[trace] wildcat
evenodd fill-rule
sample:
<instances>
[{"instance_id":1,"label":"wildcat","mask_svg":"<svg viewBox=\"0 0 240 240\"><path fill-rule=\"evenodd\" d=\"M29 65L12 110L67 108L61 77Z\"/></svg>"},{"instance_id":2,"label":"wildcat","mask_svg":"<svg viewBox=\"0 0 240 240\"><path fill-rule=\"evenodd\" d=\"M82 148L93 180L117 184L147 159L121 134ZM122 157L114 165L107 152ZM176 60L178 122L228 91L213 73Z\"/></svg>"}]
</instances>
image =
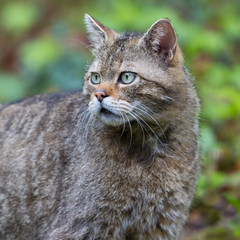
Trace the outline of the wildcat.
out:
<instances>
[{"instance_id":1,"label":"wildcat","mask_svg":"<svg viewBox=\"0 0 240 240\"><path fill-rule=\"evenodd\" d=\"M35 96L13 103L2 105L0 109L0 240L26 240L30 239L51 240L111 240L179 239L182 228L187 218L195 187L199 168L198 121L199 102L192 80L184 66L182 53L177 43L177 37L170 21L166 19L161 19L154 23L145 34L133 33L120 34L102 24L88 15L84 15L92 46L92 51L95 57L86 74L83 92L63 93Z\"/></svg>"}]
</instances>

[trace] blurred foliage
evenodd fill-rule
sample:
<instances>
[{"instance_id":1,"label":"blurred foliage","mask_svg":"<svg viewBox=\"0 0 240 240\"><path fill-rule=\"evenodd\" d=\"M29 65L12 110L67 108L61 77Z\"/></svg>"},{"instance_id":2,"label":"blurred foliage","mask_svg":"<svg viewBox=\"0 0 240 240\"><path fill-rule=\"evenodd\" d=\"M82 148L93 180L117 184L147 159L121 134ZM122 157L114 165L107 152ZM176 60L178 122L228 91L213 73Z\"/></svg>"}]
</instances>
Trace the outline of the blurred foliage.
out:
<instances>
[{"instance_id":1,"label":"blurred foliage","mask_svg":"<svg viewBox=\"0 0 240 240\"><path fill-rule=\"evenodd\" d=\"M0 102L7 102L35 94L56 91L81 89L86 64L91 57L86 47L88 43L85 32L83 20L84 12L88 13L110 27L120 31L145 31L159 18L166 17L171 20L177 32L180 44L185 55L186 63L195 79L196 85L202 104L202 112L200 116L201 127L202 169L198 183L197 192L186 230L186 235L191 235L186 239L238 239L240 235L240 142L240 8L239 1L209 0L185 0L181 1L173 0L166 1L152 0L124 0L120 1L104 0L100 1L90 0L86 1L64 0L43 1L13 0L0 0Z\"/></svg>"}]
</instances>

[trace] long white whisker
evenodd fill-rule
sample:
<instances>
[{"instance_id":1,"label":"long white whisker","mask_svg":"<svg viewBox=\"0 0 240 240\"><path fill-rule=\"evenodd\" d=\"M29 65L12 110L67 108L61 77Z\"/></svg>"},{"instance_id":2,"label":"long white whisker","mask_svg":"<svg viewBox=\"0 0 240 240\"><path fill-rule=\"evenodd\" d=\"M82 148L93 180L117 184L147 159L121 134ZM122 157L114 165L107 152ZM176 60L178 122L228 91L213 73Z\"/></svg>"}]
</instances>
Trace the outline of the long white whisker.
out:
<instances>
[{"instance_id":1,"label":"long white whisker","mask_svg":"<svg viewBox=\"0 0 240 240\"><path fill-rule=\"evenodd\" d=\"M88 119L86 124L85 127L86 131L85 129L85 137L87 143L88 139L89 132L93 123L93 119L95 119L95 118L91 113L89 110L89 114L86 116L87 118ZM94 113L97 107L96 105L94 108L94 105L92 110Z\"/></svg>"},{"instance_id":2,"label":"long white whisker","mask_svg":"<svg viewBox=\"0 0 240 240\"><path fill-rule=\"evenodd\" d=\"M83 116L81 120L80 125L83 125L88 117L90 113L88 109L88 108L82 113L82 117Z\"/></svg>"},{"instance_id":3,"label":"long white whisker","mask_svg":"<svg viewBox=\"0 0 240 240\"><path fill-rule=\"evenodd\" d=\"M130 144L128 150L129 150L132 144L132 129L130 121L126 114L123 115L127 118L127 120L129 125L130 131Z\"/></svg>"},{"instance_id":4,"label":"long white whisker","mask_svg":"<svg viewBox=\"0 0 240 240\"><path fill-rule=\"evenodd\" d=\"M138 118L142 120L142 121L151 131L157 139L161 145L163 147L164 147L163 143L161 141L158 136L148 123L136 113L135 114Z\"/></svg>"},{"instance_id":5,"label":"long white whisker","mask_svg":"<svg viewBox=\"0 0 240 240\"><path fill-rule=\"evenodd\" d=\"M120 139L123 135L125 130L125 120L124 115L120 112L119 112L123 120L123 127L122 132L120 136Z\"/></svg>"},{"instance_id":6,"label":"long white whisker","mask_svg":"<svg viewBox=\"0 0 240 240\"><path fill-rule=\"evenodd\" d=\"M142 148L144 145L145 137L144 130L144 128L146 132L148 132L144 126L141 122L137 117L138 116L136 116L132 113L129 112L128 114L129 114L136 120L138 124L141 128L143 137L142 142Z\"/></svg>"},{"instance_id":7,"label":"long white whisker","mask_svg":"<svg viewBox=\"0 0 240 240\"><path fill-rule=\"evenodd\" d=\"M88 142L88 139L89 131L91 124L90 124L92 120L92 117L90 113L89 112L87 119L87 123L85 125L85 132L84 130L85 134L84 136L85 142ZM90 114L90 118L89 116Z\"/></svg>"},{"instance_id":8,"label":"long white whisker","mask_svg":"<svg viewBox=\"0 0 240 240\"><path fill-rule=\"evenodd\" d=\"M149 108L145 108L145 110L142 109L135 106L135 108L145 114L147 114L148 118L152 119L157 125L161 131L164 138L167 143L167 139L164 132L162 128L156 119L146 111L149 109L150 110ZM145 106L143 104L139 105L139 106L144 108ZM152 113L152 110L151 111ZM153 113L154 115L154 112Z\"/></svg>"},{"instance_id":9,"label":"long white whisker","mask_svg":"<svg viewBox=\"0 0 240 240\"><path fill-rule=\"evenodd\" d=\"M71 40L75 41L80 43L94 55L94 54L91 48L83 41L79 39L71 38Z\"/></svg>"},{"instance_id":10,"label":"long white whisker","mask_svg":"<svg viewBox=\"0 0 240 240\"><path fill-rule=\"evenodd\" d=\"M85 97L81 97L83 98L72 99L74 100L68 100L68 102L74 102L72 103L76 102L81 101L85 99Z\"/></svg>"},{"instance_id":11,"label":"long white whisker","mask_svg":"<svg viewBox=\"0 0 240 240\"><path fill-rule=\"evenodd\" d=\"M175 99L165 95L163 95L163 97L168 99L169 100L176 102L178 104L183 106L183 104L179 102Z\"/></svg>"}]
</instances>

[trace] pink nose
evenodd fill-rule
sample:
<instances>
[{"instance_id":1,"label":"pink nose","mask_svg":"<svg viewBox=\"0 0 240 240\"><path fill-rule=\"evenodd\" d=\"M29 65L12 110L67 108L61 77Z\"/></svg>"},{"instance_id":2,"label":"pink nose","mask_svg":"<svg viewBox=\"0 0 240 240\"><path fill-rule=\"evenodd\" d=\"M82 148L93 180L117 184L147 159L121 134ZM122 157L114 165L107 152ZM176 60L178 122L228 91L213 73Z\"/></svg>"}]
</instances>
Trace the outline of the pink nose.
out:
<instances>
[{"instance_id":1,"label":"pink nose","mask_svg":"<svg viewBox=\"0 0 240 240\"><path fill-rule=\"evenodd\" d=\"M95 95L100 103L101 102L102 102L104 98L108 96L105 91L106 90L97 90L95 93Z\"/></svg>"}]
</instances>

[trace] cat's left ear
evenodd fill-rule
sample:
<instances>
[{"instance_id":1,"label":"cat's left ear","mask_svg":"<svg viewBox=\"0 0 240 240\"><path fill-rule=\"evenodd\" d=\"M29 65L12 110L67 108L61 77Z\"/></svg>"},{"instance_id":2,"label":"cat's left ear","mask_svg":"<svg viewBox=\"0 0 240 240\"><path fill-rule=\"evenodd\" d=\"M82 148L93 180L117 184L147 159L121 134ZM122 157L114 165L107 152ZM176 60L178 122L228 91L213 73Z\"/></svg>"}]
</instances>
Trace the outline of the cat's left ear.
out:
<instances>
[{"instance_id":1,"label":"cat's left ear","mask_svg":"<svg viewBox=\"0 0 240 240\"><path fill-rule=\"evenodd\" d=\"M166 60L171 61L173 58L176 50L177 44L177 37L173 27L170 21L169 20L164 18L159 20L153 24L140 40L139 44L144 44L148 49L152 51L160 54L163 55Z\"/></svg>"},{"instance_id":2,"label":"cat's left ear","mask_svg":"<svg viewBox=\"0 0 240 240\"><path fill-rule=\"evenodd\" d=\"M85 22L87 30L88 31L90 40L93 46L93 52L96 53L99 49L105 45L110 46L119 35L118 33L111 29L105 26L97 20L93 18L87 14L85 14Z\"/></svg>"}]
</instances>

